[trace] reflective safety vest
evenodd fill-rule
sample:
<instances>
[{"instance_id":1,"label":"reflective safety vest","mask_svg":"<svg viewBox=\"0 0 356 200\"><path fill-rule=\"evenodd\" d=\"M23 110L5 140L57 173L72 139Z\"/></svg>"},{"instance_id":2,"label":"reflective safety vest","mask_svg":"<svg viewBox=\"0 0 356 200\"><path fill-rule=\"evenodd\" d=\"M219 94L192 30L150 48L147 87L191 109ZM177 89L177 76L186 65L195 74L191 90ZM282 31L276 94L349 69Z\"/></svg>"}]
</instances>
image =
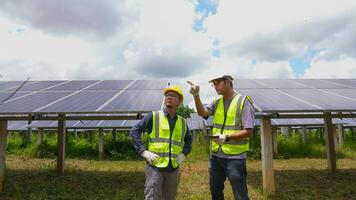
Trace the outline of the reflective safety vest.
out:
<instances>
[{"instance_id":1,"label":"reflective safety vest","mask_svg":"<svg viewBox=\"0 0 356 200\"><path fill-rule=\"evenodd\" d=\"M242 128L242 121L241 117L243 108L244 108L245 100L249 100L252 104L252 100L250 96L243 96L238 93L232 100L227 111L226 116L225 120L224 106L224 101L223 96L216 101L214 101L215 108L215 112L213 118L213 128L212 133L213 135L221 133L225 135L229 135L231 134L240 132ZM234 141L229 141L222 144L221 147L223 152L228 155L237 155L247 151L249 151L249 138L243 138L245 139ZM211 147L213 152L217 152L219 148L219 145L213 141ZM224 119L226 124L224 126ZM238 117L238 120L235 118ZM238 123L237 125L236 120Z\"/></svg>"},{"instance_id":2,"label":"reflective safety vest","mask_svg":"<svg viewBox=\"0 0 356 200\"><path fill-rule=\"evenodd\" d=\"M185 134L187 130L186 120L177 114L177 120L174 128L172 132L172 136L170 139L170 129L168 119L165 115L163 111L153 112L153 122L152 131L149 136L149 141L148 150L160 156L157 160L156 164L153 165L159 168L164 168L168 166L170 159L173 168L177 168L179 165L177 161L178 154L182 153L184 141Z\"/></svg>"}]
</instances>

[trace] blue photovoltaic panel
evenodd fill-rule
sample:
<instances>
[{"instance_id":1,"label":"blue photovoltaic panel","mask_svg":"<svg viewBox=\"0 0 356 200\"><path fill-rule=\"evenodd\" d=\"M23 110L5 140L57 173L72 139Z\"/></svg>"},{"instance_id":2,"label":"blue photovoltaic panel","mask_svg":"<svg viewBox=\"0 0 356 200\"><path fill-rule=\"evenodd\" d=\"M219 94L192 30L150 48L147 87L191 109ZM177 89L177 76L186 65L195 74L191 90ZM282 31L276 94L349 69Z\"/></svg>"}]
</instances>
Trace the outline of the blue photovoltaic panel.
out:
<instances>
[{"instance_id":1,"label":"blue photovoltaic panel","mask_svg":"<svg viewBox=\"0 0 356 200\"><path fill-rule=\"evenodd\" d=\"M344 88L348 88L333 83L321 80L315 79L295 79L294 81L298 83L302 84L306 86L309 86L313 88L322 89L333 89Z\"/></svg>"},{"instance_id":2,"label":"blue photovoltaic panel","mask_svg":"<svg viewBox=\"0 0 356 200\"><path fill-rule=\"evenodd\" d=\"M79 80L75 80L73 81L67 82L61 85L51 88L45 91L76 91L84 89L84 88L89 86L95 83L100 82L101 81L95 80L85 80L81 81Z\"/></svg>"},{"instance_id":3,"label":"blue photovoltaic panel","mask_svg":"<svg viewBox=\"0 0 356 200\"><path fill-rule=\"evenodd\" d=\"M161 90L126 90L110 103L104 107L101 111L105 112L146 112L150 111L161 110L161 108L163 101L163 95Z\"/></svg>"},{"instance_id":4,"label":"blue photovoltaic panel","mask_svg":"<svg viewBox=\"0 0 356 200\"><path fill-rule=\"evenodd\" d=\"M275 126L323 126L324 124L324 120L322 119L307 119L301 118L299 119L272 119L272 124ZM345 123L345 122L339 119L334 119L332 120L333 124L341 124Z\"/></svg>"},{"instance_id":5,"label":"blue photovoltaic panel","mask_svg":"<svg viewBox=\"0 0 356 200\"><path fill-rule=\"evenodd\" d=\"M76 123L71 127L73 128L92 128L99 127L98 124L102 121L100 120L84 120L80 121Z\"/></svg>"},{"instance_id":6,"label":"blue photovoltaic panel","mask_svg":"<svg viewBox=\"0 0 356 200\"><path fill-rule=\"evenodd\" d=\"M187 120L188 126L190 130L202 130L204 128L203 123L204 123L204 119L201 117L196 113L191 113L190 116L190 118L187 118Z\"/></svg>"},{"instance_id":7,"label":"blue photovoltaic panel","mask_svg":"<svg viewBox=\"0 0 356 200\"><path fill-rule=\"evenodd\" d=\"M22 131L27 130L28 122L26 121L9 121L8 124L7 130L12 131Z\"/></svg>"},{"instance_id":8,"label":"blue photovoltaic panel","mask_svg":"<svg viewBox=\"0 0 356 200\"><path fill-rule=\"evenodd\" d=\"M270 88L303 88L305 89L310 88L312 88L306 85L303 85L296 82L292 79L257 79L256 81L260 83L264 83L266 85Z\"/></svg>"},{"instance_id":9,"label":"blue photovoltaic panel","mask_svg":"<svg viewBox=\"0 0 356 200\"><path fill-rule=\"evenodd\" d=\"M278 111L292 112L301 111L312 111L318 109L318 108L308 104L304 103L286 95L274 90L268 89L251 89L249 90L244 90L238 91L242 94L251 96L255 106L255 108L260 109L263 111L271 112Z\"/></svg>"},{"instance_id":10,"label":"blue photovoltaic panel","mask_svg":"<svg viewBox=\"0 0 356 200\"><path fill-rule=\"evenodd\" d=\"M166 87L167 83L167 81L163 80L136 80L132 85L128 87L128 90L162 90Z\"/></svg>"},{"instance_id":11,"label":"blue photovoltaic panel","mask_svg":"<svg viewBox=\"0 0 356 200\"><path fill-rule=\"evenodd\" d=\"M55 125L56 125L57 125L57 121L36 121L32 122L29 126L29 127L36 128L49 128L56 127ZM53 124L54 124L55 124L54 126Z\"/></svg>"},{"instance_id":12,"label":"blue photovoltaic panel","mask_svg":"<svg viewBox=\"0 0 356 200\"><path fill-rule=\"evenodd\" d=\"M133 82L133 80L106 80L93 86L85 90L122 90L126 88L129 84Z\"/></svg>"},{"instance_id":13,"label":"blue photovoltaic panel","mask_svg":"<svg viewBox=\"0 0 356 200\"><path fill-rule=\"evenodd\" d=\"M2 104L0 104L0 113L30 113L41 107L53 102L72 93L73 92L37 92L39 93L29 95L24 97L10 102L6 102Z\"/></svg>"},{"instance_id":14,"label":"blue photovoltaic panel","mask_svg":"<svg viewBox=\"0 0 356 200\"><path fill-rule=\"evenodd\" d=\"M126 128L130 128L136 125L140 120L125 120L123 124L120 126Z\"/></svg>"},{"instance_id":15,"label":"blue photovoltaic panel","mask_svg":"<svg viewBox=\"0 0 356 200\"><path fill-rule=\"evenodd\" d=\"M326 82L328 82L333 83L340 86L340 89L345 88L356 88L356 79L319 79Z\"/></svg>"},{"instance_id":16,"label":"blue photovoltaic panel","mask_svg":"<svg viewBox=\"0 0 356 200\"><path fill-rule=\"evenodd\" d=\"M263 89L268 88L268 87L251 79L236 79L238 80L234 80L233 84L234 88L239 89Z\"/></svg>"},{"instance_id":17,"label":"blue photovoltaic panel","mask_svg":"<svg viewBox=\"0 0 356 200\"><path fill-rule=\"evenodd\" d=\"M54 104L48 107L39 110L39 112L63 112L67 113L72 112L81 112L85 110L87 112L94 112L101 106L116 94L120 91L83 91L73 95Z\"/></svg>"},{"instance_id":18,"label":"blue photovoltaic panel","mask_svg":"<svg viewBox=\"0 0 356 200\"><path fill-rule=\"evenodd\" d=\"M31 92L17 92L14 94L13 94L14 92L12 91L1 91L0 94L0 102L2 102L9 97L11 97L6 101L9 101L15 98L23 96L28 94Z\"/></svg>"},{"instance_id":19,"label":"blue photovoltaic panel","mask_svg":"<svg viewBox=\"0 0 356 200\"><path fill-rule=\"evenodd\" d=\"M103 120L101 124L100 123L100 127L113 128L120 128L123 124L125 120Z\"/></svg>"},{"instance_id":20,"label":"blue photovoltaic panel","mask_svg":"<svg viewBox=\"0 0 356 200\"><path fill-rule=\"evenodd\" d=\"M356 127L356 119L352 118L343 118L344 121L348 123L343 126L352 127Z\"/></svg>"},{"instance_id":21,"label":"blue photovoltaic panel","mask_svg":"<svg viewBox=\"0 0 356 200\"><path fill-rule=\"evenodd\" d=\"M27 84L23 86L20 90L21 91L35 91L42 90L47 88L52 87L59 84L66 82L64 81L37 81L39 82L35 82L31 84Z\"/></svg>"},{"instance_id":22,"label":"blue photovoltaic panel","mask_svg":"<svg viewBox=\"0 0 356 200\"><path fill-rule=\"evenodd\" d=\"M38 128L49 129L57 129L58 127L58 121L36 121L32 123L28 126L30 127L40 129ZM66 121L66 128L71 128L75 127L76 124L80 123L80 121L76 121L68 120L70 121Z\"/></svg>"},{"instance_id":23,"label":"blue photovoltaic panel","mask_svg":"<svg viewBox=\"0 0 356 200\"><path fill-rule=\"evenodd\" d=\"M340 95L338 96L343 96L349 98L354 99L355 102L356 100L356 90L354 89L324 89L325 91L330 92L333 94Z\"/></svg>"},{"instance_id":24,"label":"blue photovoltaic panel","mask_svg":"<svg viewBox=\"0 0 356 200\"><path fill-rule=\"evenodd\" d=\"M293 89L283 90L282 88L283 92L284 92L295 97L297 97L311 104L316 105L322 109L320 110L338 111L336 110L344 111L351 110L355 110L356 108L356 101L349 100L338 96L331 95L325 92L323 92L319 90L297 89Z\"/></svg>"}]
</instances>

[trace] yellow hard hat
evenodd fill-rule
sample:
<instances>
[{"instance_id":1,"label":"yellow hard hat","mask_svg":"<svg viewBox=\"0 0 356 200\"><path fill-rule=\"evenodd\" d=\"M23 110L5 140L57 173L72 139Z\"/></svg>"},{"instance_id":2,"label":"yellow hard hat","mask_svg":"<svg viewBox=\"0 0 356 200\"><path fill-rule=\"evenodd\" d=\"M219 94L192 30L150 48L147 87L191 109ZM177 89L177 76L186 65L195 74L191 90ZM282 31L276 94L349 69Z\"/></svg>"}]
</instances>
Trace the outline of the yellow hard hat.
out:
<instances>
[{"instance_id":1,"label":"yellow hard hat","mask_svg":"<svg viewBox=\"0 0 356 200\"><path fill-rule=\"evenodd\" d=\"M182 102L184 98L183 92L182 91L180 87L176 85L171 85L173 86L166 87L164 90L164 94L165 94L170 91L176 92L181 98L180 102Z\"/></svg>"}]
</instances>

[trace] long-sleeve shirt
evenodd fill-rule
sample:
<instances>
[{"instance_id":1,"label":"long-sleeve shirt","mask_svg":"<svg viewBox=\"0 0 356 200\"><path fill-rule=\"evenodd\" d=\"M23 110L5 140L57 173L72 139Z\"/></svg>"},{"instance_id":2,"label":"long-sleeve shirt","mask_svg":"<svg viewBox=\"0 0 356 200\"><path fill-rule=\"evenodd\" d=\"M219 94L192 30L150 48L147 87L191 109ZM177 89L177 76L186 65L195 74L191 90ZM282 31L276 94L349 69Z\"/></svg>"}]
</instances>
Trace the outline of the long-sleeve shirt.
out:
<instances>
[{"instance_id":1,"label":"long-sleeve shirt","mask_svg":"<svg viewBox=\"0 0 356 200\"><path fill-rule=\"evenodd\" d=\"M142 133L146 131L149 133L153 132L152 131L153 123L153 115L154 114L150 113L146 115L145 115L143 119L140 121L131 129L130 134L131 140L134 147L140 155L144 150L145 152L146 148L143 143L142 138ZM184 139L184 144L182 152L186 157L191 151L192 147L191 148L192 142L192 137L190 133L188 126L187 128ZM165 116L168 118L169 126L171 135L178 117L175 115L172 119L168 113L168 112L164 111ZM171 162L169 162L169 164L166 170L170 171L174 170L171 164Z\"/></svg>"}]
</instances>

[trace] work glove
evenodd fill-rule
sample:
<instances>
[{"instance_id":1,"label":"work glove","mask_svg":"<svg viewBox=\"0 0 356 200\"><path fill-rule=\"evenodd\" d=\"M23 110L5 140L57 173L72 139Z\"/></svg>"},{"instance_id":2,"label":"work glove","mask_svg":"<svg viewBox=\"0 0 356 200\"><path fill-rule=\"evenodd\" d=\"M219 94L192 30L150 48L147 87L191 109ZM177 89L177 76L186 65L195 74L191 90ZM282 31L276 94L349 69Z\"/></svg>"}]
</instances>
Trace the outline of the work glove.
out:
<instances>
[{"instance_id":1,"label":"work glove","mask_svg":"<svg viewBox=\"0 0 356 200\"><path fill-rule=\"evenodd\" d=\"M187 83L191 85L190 90L189 92L194 96L198 96L199 95L200 87L199 86L194 84L190 81L187 81Z\"/></svg>"},{"instance_id":2,"label":"work glove","mask_svg":"<svg viewBox=\"0 0 356 200\"><path fill-rule=\"evenodd\" d=\"M142 152L141 155L142 157L146 159L146 160L149 164L154 165L157 161L157 160L160 156L156 154L146 150Z\"/></svg>"},{"instance_id":3,"label":"work glove","mask_svg":"<svg viewBox=\"0 0 356 200\"><path fill-rule=\"evenodd\" d=\"M184 161L186 156L182 153L180 153L177 158L177 161L179 165Z\"/></svg>"},{"instance_id":4,"label":"work glove","mask_svg":"<svg viewBox=\"0 0 356 200\"><path fill-rule=\"evenodd\" d=\"M218 138L214 138L213 141L219 145L223 144L226 140L226 135L219 133L220 134L216 134L220 137Z\"/></svg>"}]
</instances>

